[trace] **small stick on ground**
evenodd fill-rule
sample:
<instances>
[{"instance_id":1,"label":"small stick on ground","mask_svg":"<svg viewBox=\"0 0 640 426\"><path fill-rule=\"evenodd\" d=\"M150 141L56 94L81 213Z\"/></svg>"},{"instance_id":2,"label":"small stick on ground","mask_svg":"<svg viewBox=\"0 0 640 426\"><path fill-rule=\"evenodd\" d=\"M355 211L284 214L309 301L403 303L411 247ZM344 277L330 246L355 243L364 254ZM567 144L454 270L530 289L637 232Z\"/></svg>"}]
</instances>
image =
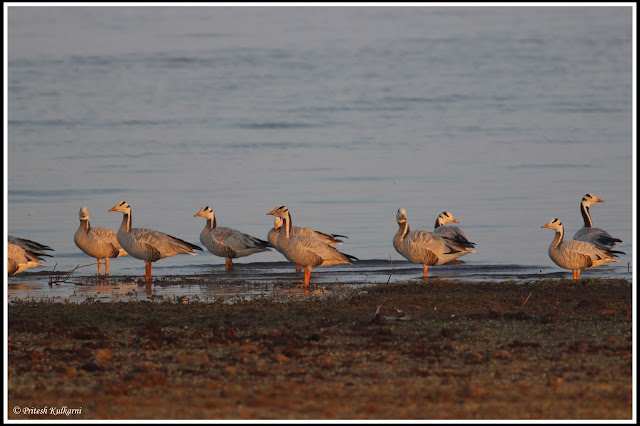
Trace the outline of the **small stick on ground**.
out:
<instances>
[{"instance_id":1,"label":"small stick on ground","mask_svg":"<svg viewBox=\"0 0 640 426\"><path fill-rule=\"evenodd\" d=\"M386 283L387 284L388 284L392 275L394 271L394 267L392 261L391 256L390 254L390 259L391 269L390 274Z\"/></svg>"},{"instance_id":2,"label":"small stick on ground","mask_svg":"<svg viewBox=\"0 0 640 426\"><path fill-rule=\"evenodd\" d=\"M67 281L66 281L77 269L94 265L96 264L94 263L86 265L81 265L83 266L78 265L70 271L63 276L55 277L52 275L49 276L49 281L48 283L50 287L54 284L59 285L57 284L64 283L71 283ZM56 263L53 268L52 273L55 272L55 268L58 264Z\"/></svg>"},{"instance_id":3,"label":"small stick on ground","mask_svg":"<svg viewBox=\"0 0 640 426\"><path fill-rule=\"evenodd\" d=\"M532 294L532 290L525 300L522 305L522 307L526 304Z\"/></svg>"}]
</instances>

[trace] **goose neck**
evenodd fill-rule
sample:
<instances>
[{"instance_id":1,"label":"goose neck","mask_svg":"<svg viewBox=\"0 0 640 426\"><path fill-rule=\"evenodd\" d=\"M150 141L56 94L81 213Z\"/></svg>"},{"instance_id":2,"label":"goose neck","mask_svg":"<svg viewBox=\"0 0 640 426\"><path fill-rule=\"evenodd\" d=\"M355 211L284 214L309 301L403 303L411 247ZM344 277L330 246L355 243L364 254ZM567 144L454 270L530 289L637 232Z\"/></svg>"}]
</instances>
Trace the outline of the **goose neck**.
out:
<instances>
[{"instance_id":1,"label":"goose neck","mask_svg":"<svg viewBox=\"0 0 640 426\"><path fill-rule=\"evenodd\" d=\"M409 226L407 221L406 220L398 222L399 228L398 233L400 237L400 238L404 239L407 234L408 234L409 230Z\"/></svg>"},{"instance_id":2,"label":"goose neck","mask_svg":"<svg viewBox=\"0 0 640 426\"><path fill-rule=\"evenodd\" d=\"M581 203L581 212L584 222L584 227L588 228L592 228L593 226L592 220L589 211L589 207L583 203Z\"/></svg>"},{"instance_id":3,"label":"goose neck","mask_svg":"<svg viewBox=\"0 0 640 426\"><path fill-rule=\"evenodd\" d=\"M123 220L121 224L120 230L127 233L131 231L132 223L132 215L130 211L128 212L123 213Z\"/></svg>"},{"instance_id":4,"label":"goose neck","mask_svg":"<svg viewBox=\"0 0 640 426\"><path fill-rule=\"evenodd\" d=\"M84 232L88 232L88 231L90 228L90 224L88 219L81 219L80 222L80 227Z\"/></svg>"},{"instance_id":5,"label":"goose neck","mask_svg":"<svg viewBox=\"0 0 640 426\"><path fill-rule=\"evenodd\" d=\"M215 229L217 225L215 216L210 216L212 217L207 218L207 220L205 228L209 230Z\"/></svg>"},{"instance_id":6,"label":"goose neck","mask_svg":"<svg viewBox=\"0 0 640 426\"><path fill-rule=\"evenodd\" d=\"M551 244L552 247L558 247L562 242L564 234L564 229L565 228L561 227L560 228L556 230L556 233L554 239Z\"/></svg>"}]
</instances>

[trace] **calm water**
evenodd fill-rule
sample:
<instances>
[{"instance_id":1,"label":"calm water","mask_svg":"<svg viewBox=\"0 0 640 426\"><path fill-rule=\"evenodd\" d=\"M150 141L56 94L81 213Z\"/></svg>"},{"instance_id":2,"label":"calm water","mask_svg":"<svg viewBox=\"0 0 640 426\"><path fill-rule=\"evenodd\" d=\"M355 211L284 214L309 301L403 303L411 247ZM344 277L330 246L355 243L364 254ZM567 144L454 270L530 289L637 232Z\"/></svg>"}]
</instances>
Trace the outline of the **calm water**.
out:
<instances>
[{"instance_id":1,"label":"calm water","mask_svg":"<svg viewBox=\"0 0 640 426\"><path fill-rule=\"evenodd\" d=\"M387 282L394 263L392 281L421 276L421 266L405 263L390 243L397 229L395 214L399 207L406 208L411 229L431 229L439 212L450 210L478 249L459 265L431 268L429 274L473 279L572 275L553 264L546 253L554 232L539 227L555 216L564 222L569 239L582 224L578 203L588 191L607 201L590 209L595 224L623 240L621 262L583 272L583 276L633 277L633 163L632 8L624 7L11 7L8 11L8 181L7 226L9 233L48 244L56 250L46 267L29 271L67 270L93 262L73 242L80 206L88 206L92 225L118 229L123 215L106 211L123 199L132 206L134 227L151 227L197 244L205 220L192 217L204 205L213 207L219 226L230 226L264 239L274 220L265 213L282 203L290 208L294 224L350 236L339 249L363 260L359 265L314 269L312 282ZM205 252L196 257L179 255L154 263L153 276L203 274L213 270L220 281L246 279L258 282L297 279L290 266L276 250L236 260L238 272L224 274L224 260ZM65 284L50 288L44 278L25 272L9 279L9 298L74 292L81 286ZM111 261L110 275L143 276L143 261L128 257ZM92 276L96 267L76 270L76 275Z\"/></svg>"}]
</instances>

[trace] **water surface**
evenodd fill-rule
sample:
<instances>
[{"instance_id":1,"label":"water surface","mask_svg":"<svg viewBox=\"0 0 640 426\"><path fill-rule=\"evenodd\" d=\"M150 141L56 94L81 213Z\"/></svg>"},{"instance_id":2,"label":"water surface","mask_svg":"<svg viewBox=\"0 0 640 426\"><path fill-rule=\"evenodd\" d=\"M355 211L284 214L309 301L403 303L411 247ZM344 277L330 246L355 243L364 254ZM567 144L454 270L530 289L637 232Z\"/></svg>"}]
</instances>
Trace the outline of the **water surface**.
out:
<instances>
[{"instance_id":1,"label":"water surface","mask_svg":"<svg viewBox=\"0 0 640 426\"><path fill-rule=\"evenodd\" d=\"M55 254L40 271L66 271L92 262L73 244L80 206L88 206L92 225L118 229L122 214L106 212L123 199L132 206L134 227L150 227L197 244L204 221L192 215L205 205L213 207L218 223L264 239L274 220L265 213L282 204L289 206L295 224L349 236L340 249L363 260L357 265L314 270L311 281L348 283L387 282L391 263L404 264L390 242L397 229L395 214L399 207L406 208L411 229L432 229L437 215L447 209L457 218L478 252L463 257L464 265L430 268L430 273L476 280L571 274L555 266L546 253L554 233L539 227L555 216L563 220L568 238L583 225L578 204L588 191L607 201L591 208L595 225L622 239L620 263L586 271L582 275L632 279L633 195L632 8L626 7L10 7L8 11L7 224L8 233L51 245ZM215 270L220 281L236 279L220 270L225 261L205 252L196 257L181 255L156 262L153 276L187 276ZM242 279L264 282L292 276L281 254L271 251L235 261ZM45 277L27 274L9 278L9 297L52 294ZM111 261L110 271L113 276L143 276L143 262L129 257ZM406 264L409 278L420 277L421 266ZM84 267L75 276L95 273ZM397 268L391 280L404 278Z\"/></svg>"}]
</instances>

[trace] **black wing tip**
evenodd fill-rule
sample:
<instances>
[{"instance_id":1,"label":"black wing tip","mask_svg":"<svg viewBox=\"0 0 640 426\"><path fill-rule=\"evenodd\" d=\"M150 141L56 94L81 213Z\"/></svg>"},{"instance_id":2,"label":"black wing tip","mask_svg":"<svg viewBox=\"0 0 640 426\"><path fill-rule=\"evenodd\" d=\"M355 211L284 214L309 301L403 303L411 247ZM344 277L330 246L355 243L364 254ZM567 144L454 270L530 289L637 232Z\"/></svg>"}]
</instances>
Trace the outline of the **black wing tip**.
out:
<instances>
[{"instance_id":1,"label":"black wing tip","mask_svg":"<svg viewBox=\"0 0 640 426\"><path fill-rule=\"evenodd\" d=\"M360 259L354 256L344 253L343 254L351 261L359 261Z\"/></svg>"},{"instance_id":2,"label":"black wing tip","mask_svg":"<svg viewBox=\"0 0 640 426\"><path fill-rule=\"evenodd\" d=\"M181 239L168 234L166 235L177 241L184 244L194 250L204 251L203 250L203 249L197 245L191 243Z\"/></svg>"}]
</instances>

